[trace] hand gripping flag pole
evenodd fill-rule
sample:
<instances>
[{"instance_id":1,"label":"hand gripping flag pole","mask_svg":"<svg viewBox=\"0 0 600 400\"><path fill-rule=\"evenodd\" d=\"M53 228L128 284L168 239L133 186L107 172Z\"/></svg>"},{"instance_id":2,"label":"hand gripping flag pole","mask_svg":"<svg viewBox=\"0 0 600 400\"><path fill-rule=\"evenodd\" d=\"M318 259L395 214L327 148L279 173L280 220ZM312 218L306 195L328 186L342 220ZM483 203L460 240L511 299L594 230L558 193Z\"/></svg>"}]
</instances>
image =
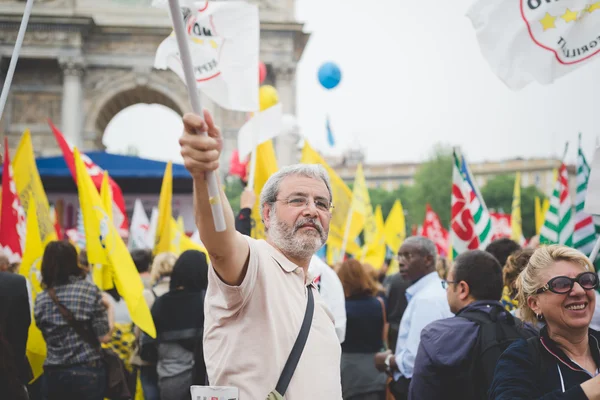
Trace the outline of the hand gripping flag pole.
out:
<instances>
[{"instance_id":1,"label":"hand gripping flag pole","mask_svg":"<svg viewBox=\"0 0 600 400\"><path fill-rule=\"evenodd\" d=\"M193 112L202 116L202 109L195 78L191 56L183 21L179 0L169 0L170 12L177 41L188 93ZM207 172L206 177L209 198L216 232L224 232L226 228L222 204L220 198L220 189L215 172ZM207 132L200 132L200 134L207 135Z\"/></svg>"}]
</instances>

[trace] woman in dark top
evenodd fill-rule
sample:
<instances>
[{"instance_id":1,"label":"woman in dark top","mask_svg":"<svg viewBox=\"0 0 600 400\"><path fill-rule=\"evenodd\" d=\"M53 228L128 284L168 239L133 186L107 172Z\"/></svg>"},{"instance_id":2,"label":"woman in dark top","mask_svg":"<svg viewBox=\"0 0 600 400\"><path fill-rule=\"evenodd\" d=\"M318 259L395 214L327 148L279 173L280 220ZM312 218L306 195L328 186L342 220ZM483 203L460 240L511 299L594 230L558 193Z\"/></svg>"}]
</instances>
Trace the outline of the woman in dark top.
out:
<instances>
[{"instance_id":1,"label":"woman in dark top","mask_svg":"<svg viewBox=\"0 0 600 400\"><path fill-rule=\"evenodd\" d=\"M161 400L190 400L190 385L206 385L206 367L204 361L202 341L203 337L204 313L204 297L208 281L208 266L206 256L197 250L188 250L181 254L174 266L171 276L169 292L156 299L151 309L157 332L158 357L157 368Z\"/></svg>"},{"instance_id":2,"label":"woman in dark top","mask_svg":"<svg viewBox=\"0 0 600 400\"><path fill-rule=\"evenodd\" d=\"M385 400L386 375L376 370L373 361L375 353L382 351L386 347L384 342L386 325L384 300L377 296L378 286L361 263L353 258L343 262L338 271L338 275L342 283L346 299L346 312L347 316L346 337L342 345L341 375L343 398L347 400Z\"/></svg>"},{"instance_id":3,"label":"woman in dark top","mask_svg":"<svg viewBox=\"0 0 600 400\"><path fill-rule=\"evenodd\" d=\"M542 319L547 325L540 331L540 337L515 341L501 356L496 367L488 398L497 400L542 399L546 400L557 399L600 399L600 335L589 327L594 312L596 297L594 292L598 287L598 277L589 259L577 250L561 245L553 245L536 249L517 281L518 301L522 318L526 321L534 323Z\"/></svg>"}]
</instances>

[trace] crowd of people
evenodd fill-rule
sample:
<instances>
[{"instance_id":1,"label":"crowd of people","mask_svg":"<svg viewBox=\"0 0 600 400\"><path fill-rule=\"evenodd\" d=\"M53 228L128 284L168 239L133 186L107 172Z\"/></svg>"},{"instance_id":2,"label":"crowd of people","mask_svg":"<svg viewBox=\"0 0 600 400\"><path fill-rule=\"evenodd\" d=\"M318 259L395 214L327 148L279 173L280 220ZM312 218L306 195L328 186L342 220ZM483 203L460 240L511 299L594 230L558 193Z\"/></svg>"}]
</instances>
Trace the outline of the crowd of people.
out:
<instances>
[{"instance_id":1,"label":"crowd of people","mask_svg":"<svg viewBox=\"0 0 600 400\"><path fill-rule=\"evenodd\" d=\"M128 385L122 398L134 398L138 376L145 400L189 400L191 384L238 388L240 400L269 398L369 400L458 398L463 399L600 399L600 335L597 330L600 313L595 313L599 281L593 265L584 254L563 245L522 247L510 239L495 240L486 249L464 252L450 262L439 257L435 243L421 235L406 238L395 256L400 272L387 275L390 259L382 266L371 266L351 258L330 266L314 255L327 241L334 200L326 171L320 165L293 165L282 168L265 183L259 200L260 216L251 216L256 199L251 191L244 192L240 212L235 216L224 194L220 198L225 210L226 230L215 231L205 177L207 172L217 170L222 141L219 130L208 114L184 116L185 132L180 140L184 161L193 178L196 223L209 258L199 251L187 251L178 256L137 251L131 253L145 286L144 299L151 310L158 335L153 339L133 325L126 305L115 289L102 292L93 284L85 254L66 241L52 242L46 246L41 268L43 290L32 305L34 321L42 333L48 349L42 377L30 385L31 373L24 351L31 316L26 279L9 272L0 272L0 390L15 399L104 399L108 374L99 349L111 348L124 363ZM252 217L263 220L267 240L251 239ZM8 271L8 263L0 263L0 269Z\"/></svg>"}]
</instances>

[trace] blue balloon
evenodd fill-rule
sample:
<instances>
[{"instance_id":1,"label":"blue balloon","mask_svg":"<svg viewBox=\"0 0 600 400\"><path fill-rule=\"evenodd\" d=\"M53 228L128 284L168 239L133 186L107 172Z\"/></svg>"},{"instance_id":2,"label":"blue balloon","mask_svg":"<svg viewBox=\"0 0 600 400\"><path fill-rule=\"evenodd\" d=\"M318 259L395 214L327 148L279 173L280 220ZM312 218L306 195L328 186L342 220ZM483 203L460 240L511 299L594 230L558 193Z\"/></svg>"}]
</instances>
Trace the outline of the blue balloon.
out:
<instances>
[{"instance_id":1,"label":"blue balloon","mask_svg":"<svg viewBox=\"0 0 600 400\"><path fill-rule=\"evenodd\" d=\"M335 63L331 62L327 62L322 65L319 69L318 73L318 77L319 81L323 87L329 90L334 88L340 83L341 79L341 71L339 67Z\"/></svg>"}]
</instances>

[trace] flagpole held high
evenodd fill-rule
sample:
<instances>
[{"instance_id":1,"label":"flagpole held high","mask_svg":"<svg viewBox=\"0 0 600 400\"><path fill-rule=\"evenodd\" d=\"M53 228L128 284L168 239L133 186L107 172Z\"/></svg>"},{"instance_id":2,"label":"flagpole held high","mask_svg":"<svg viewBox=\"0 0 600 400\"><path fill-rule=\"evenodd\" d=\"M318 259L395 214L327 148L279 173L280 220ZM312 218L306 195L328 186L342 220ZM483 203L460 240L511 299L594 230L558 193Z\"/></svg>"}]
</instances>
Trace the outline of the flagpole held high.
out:
<instances>
[{"instance_id":1,"label":"flagpole held high","mask_svg":"<svg viewBox=\"0 0 600 400\"><path fill-rule=\"evenodd\" d=\"M200 99L196 85L196 81L188 42L184 27L179 0L169 0L170 13L179 50L188 94L193 112L202 116L202 109ZM215 172L207 172L206 177L209 199L210 204L216 231L221 232L225 231L226 227L222 204L220 197L220 189ZM199 134L207 135L207 132L200 132Z\"/></svg>"},{"instance_id":2,"label":"flagpole held high","mask_svg":"<svg viewBox=\"0 0 600 400\"><path fill-rule=\"evenodd\" d=\"M0 120L2 119L3 111L5 107L14 74L25 34L32 9L34 0L27 0L25 7L23 16L13 51L6 77L5 76L4 85L0 97Z\"/></svg>"}]
</instances>

